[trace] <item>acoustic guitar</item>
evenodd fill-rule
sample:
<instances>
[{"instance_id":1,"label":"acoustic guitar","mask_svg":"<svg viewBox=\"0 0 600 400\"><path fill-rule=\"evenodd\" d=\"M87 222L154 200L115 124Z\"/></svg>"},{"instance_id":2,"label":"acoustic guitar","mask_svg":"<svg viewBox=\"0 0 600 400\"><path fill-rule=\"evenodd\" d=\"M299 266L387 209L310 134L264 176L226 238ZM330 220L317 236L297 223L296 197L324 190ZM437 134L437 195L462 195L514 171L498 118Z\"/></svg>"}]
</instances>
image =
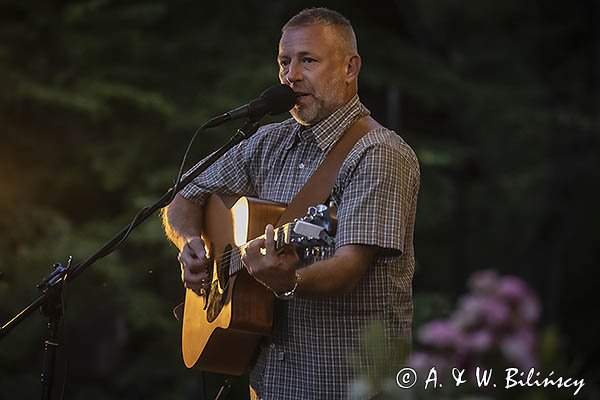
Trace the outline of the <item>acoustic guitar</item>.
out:
<instances>
[{"instance_id":1,"label":"acoustic guitar","mask_svg":"<svg viewBox=\"0 0 600 400\"><path fill-rule=\"evenodd\" d=\"M243 196L237 200L212 194L205 204L203 234L210 263L209 276L211 283L207 291L197 292L187 288L184 307L182 333L182 351L185 365L207 371L233 375L242 375L251 366L261 341L271 333L275 298L272 292L249 275L241 262L242 252L252 239L264 236L264 229L267 224L274 224L285 209L285 205ZM335 218L327 206L320 205L309 208L305 216L275 229L275 243L278 250L286 246L294 246L303 266L331 256L334 249Z\"/></svg>"}]
</instances>

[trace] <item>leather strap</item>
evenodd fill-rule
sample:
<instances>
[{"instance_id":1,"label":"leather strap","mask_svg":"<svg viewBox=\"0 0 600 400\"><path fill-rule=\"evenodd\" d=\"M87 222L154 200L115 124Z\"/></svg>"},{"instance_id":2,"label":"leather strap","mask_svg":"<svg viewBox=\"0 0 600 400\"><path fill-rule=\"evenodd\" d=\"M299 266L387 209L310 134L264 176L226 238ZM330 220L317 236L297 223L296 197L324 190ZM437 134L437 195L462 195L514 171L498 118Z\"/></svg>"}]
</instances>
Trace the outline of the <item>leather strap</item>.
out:
<instances>
[{"instance_id":1,"label":"leather strap","mask_svg":"<svg viewBox=\"0 0 600 400\"><path fill-rule=\"evenodd\" d=\"M280 226L297 218L306 214L308 207L324 203L328 199L333 188L342 164L349 153L356 143L365 135L372 130L382 126L370 116L365 116L355 121L336 143L326 156L325 159L317 169L311 176L282 214L277 222L276 226Z\"/></svg>"}]
</instances>

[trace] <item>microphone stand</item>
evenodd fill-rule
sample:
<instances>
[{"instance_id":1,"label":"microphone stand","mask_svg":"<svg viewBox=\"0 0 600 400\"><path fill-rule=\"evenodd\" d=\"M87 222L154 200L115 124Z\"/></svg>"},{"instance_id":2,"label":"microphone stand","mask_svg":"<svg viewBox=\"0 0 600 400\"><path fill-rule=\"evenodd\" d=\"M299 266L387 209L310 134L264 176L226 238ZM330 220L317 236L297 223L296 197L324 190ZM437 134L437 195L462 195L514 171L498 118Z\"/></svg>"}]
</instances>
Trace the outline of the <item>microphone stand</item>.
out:
<instances>
[{"instance_id":1,"label":"microphone stand","mask_svg":"<svg viewBox=\"0 0 600 400\"><path fill-rule=\"evenodd\" d=\"M33 313L36 309L40 308L44 316L48 318L47 329L47 338L44 343L44 353L41 376L42 390L42 400L50 400L54 377L56 351L59 345L58 329L63 312L63 301L62 290L64 286L79 276L96 261L111 253L128 237L132 230L138 226L157 211L170 203L175 195L174 190L179 190L189 184L192 180L209 167L230 149L256 132L259 126L257 119L249 119L245 123L227 143L211 154L201 163L172 188L171 188L153 205L145 208L135 217L131 224L124 228L87 259L73 266L70 257L66 267L59 263L54 264L54 270L41 282L35 286L42 292L39 296L10 320L0 327L0 340L19 324ZM198 132L210 127L217 126L226 121L220 116L208 121L199 128Z\"/></svg>"}]
</instances>

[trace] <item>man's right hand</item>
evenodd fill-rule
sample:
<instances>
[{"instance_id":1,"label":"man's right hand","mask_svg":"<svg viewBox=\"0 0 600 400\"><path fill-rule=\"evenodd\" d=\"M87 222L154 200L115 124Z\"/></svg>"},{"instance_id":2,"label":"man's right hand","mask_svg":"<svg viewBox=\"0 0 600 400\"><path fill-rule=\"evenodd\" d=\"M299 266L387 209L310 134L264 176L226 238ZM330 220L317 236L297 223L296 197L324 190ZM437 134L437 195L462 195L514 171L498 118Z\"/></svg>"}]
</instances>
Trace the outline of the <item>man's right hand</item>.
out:
<instances>
[{"instance_id":1,"label":"man's right hand","mask_svg":"<svg viewBox=\"0 0 600 400\"><path fill-rule=\"evenodd\" d=\"M181 268L181 277L185 287L193 290L199 293L202 290L207 290L210 286L209 276L208 272L209 264L206 254L204 243L201 237L196 236L187 240L185 244L180 251L178 257Z\"/></svg>"}]
</instances>

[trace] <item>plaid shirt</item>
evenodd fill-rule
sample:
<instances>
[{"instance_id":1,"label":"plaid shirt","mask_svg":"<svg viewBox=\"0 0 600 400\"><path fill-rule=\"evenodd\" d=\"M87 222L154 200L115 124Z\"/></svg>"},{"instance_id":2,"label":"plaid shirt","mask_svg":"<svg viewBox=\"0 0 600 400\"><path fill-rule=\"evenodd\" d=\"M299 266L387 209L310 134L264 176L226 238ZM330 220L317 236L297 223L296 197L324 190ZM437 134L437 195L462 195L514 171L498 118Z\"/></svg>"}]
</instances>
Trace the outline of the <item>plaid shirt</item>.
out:
<instances>
[{"instance_id":1,"label":"plaid shirt","mask_svg":"<svg viewBox=\"0 0 600 400\"><path fill-rule=\"evenodd\" d=\"M350 360L361 347L361 334L372 321L383 321L386 335L389 339L410 341L412 314L412 280L414 269L413 234L420 174L417 158L411 148L393 131L381 127L368 133L353 148L342 165L331 196L337 207L338 226L335 247L352 244L376 245L382 248L374 264L369 268L356 288L347 294L320 299L297 298L290 301L277 303L273 333L269 341L262 346L258 359L250 374L250 384L260 399L343 399L349 396L349 384L370 365L364 357ZM288 204L323 160L327 152L356 118L369 114L356 95L350 102L316 125L305 128L292 119L262 127L254 136L234 148L180 192L186 198L201 204L211 193L246 195Z\"/></svg>"}]
</instances>

